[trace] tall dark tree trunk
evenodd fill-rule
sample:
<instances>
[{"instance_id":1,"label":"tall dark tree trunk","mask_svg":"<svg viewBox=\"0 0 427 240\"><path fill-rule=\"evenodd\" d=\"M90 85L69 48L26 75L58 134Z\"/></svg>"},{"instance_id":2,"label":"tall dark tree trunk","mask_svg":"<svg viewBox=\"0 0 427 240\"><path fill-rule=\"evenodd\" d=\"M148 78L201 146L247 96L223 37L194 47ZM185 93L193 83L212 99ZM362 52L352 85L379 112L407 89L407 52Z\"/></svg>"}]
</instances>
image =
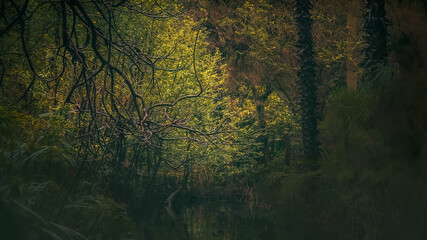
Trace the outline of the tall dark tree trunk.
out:
<instances>
[{"instance_id":1,"label":"tall dark tree trunk","mask_svg":"<svg viewBox=\"0 0 427 240\"><path fill-rule=\"evenodd\" d=\"M385 0L368 0L367 3L364 15L364 24L363 28L365 32L365 39L366 45L364 50L365 58L362 63L362 66L365 70L368 75L369 80L369 75L372 76L377 72L377 68L380 64L385 63L387 55L386 42L386 38L388 34L387 29L387 24L385 8Z\"/></svg>"},{"instance_id":2,"label":"tall dark tree trunk","mask_svg":"<svg viewBox=\"0 0 427 240\"><path fill-rule=\"evenodd\" d=\"M360 10L356 6L355 0L350 0L347 4L347 31L348 29L347 38L348 40L347 45L350 50L351 48L352 42L354 42L354 39L357 34L357 10ZM347 58L346 61L346 76L347 90L351 91L357 88L358 77L357 60L358 59L354 50L353 50Z\"/></svg>"},{"instance_id":3,"label":"tall dark tree trunk","mask_svg":"<svg viewBox=\"0 0 427 240\"><path fill-rule=\"evenodd\" d=\"M261 143L260 152L261 150L262 154L259 160L260 163L264 163L265 164L269 162L271 158L271 154L269 149L269 145L268 138L266 118L265 111L265 103L268 97L271 93L272 91L268 89L267 89L265 93L257 98L255 101L258 124L258 128L262 131L260 136L258 137L257 142Z\"/></svg>"},{"instance_id":4,"label":"tall dark tree trunk","mask_svg":"<svg viewBox=\"0 0 427 240\"><path fill-rule=\"evenodd\" d=\"M311 34L313 20L312 22L310 10L311 6L310 0L296 0L295 3L296 8L295 13L296 17L295 17L298 30L298 41L300 69L298 73L300 84L300 90L301 98L300 102L301 110L301 118L304 152L304 157L310 159L317 159L319 152L319 143L317 137L318 136L317 125L318 120L317 115L317 88L315 66L313 47L312 32Z\"/></svg>"},{"instance_id":5,"label":"tall dark tree trunk","mask_svg":"<svg viewBox=\"0 0 427 240\"><path fill-rule=\"evenodd\" d=\"M290 166L291 160L291 144L290 137L289 135L285 135L283 138L284 143L285 147L285 164L286 166Z\"/></svg>"}]
</instances>

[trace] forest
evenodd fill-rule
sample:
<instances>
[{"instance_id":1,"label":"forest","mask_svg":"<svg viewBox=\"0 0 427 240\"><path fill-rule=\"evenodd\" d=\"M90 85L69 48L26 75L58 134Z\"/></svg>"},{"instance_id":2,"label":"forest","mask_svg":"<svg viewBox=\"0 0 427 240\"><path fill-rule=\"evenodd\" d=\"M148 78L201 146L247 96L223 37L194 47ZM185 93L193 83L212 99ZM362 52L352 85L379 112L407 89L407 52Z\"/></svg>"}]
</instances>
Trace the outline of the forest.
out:
<instances>
[{"instance_id":1,"label":"forest","mask_svg":"<svg viewBox=\"0 0 427 240\"><path fill-rule=\"evenodd\" d=\"M0 0L0 238L8 240L79 240L83 239L188 240L404 240L427 240L427 0Z\"/></svg>"}]
</instances>

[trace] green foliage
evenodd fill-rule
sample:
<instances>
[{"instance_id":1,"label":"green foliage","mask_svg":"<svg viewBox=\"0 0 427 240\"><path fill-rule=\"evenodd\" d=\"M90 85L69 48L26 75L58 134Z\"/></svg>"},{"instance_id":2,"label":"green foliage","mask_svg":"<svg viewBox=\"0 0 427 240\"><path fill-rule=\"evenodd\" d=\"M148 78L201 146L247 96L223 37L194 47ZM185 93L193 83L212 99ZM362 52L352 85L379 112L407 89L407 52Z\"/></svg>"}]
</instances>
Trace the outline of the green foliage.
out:
<instances>
[{"instance_id":1,"label":"green foliage","mask_svg":"<svg viewBox=\"0 0 427 240\"><path fill-rule=\"evenodd\" d=\"M195 5L190 1L5 1L0 4L0 166L0 232L9 239L333 239L423 239L426 235L426 159L425 97L418 101L424 90L424 53L414 46L406 60L398 53L399 64L375 64L374 71L365 68L361 78L368 83L358 90L341 89L346 75L346 62L358 62L356 53L361 47L361 33L347 30L348 14L359 15L361 1L316 1L311 12L310 0L295 1L295 11L289 1L217 1L201 0ZM384 58L385 22L382 6L368 0L367 26L371 58ZM207 200L233 201L247 210L239 212L224 204L212 209L183 206L189 202ZM420 47L424 42L413 29L402 36L407 44L415 41ZM313 157L317 151L317 130L322 144L320 162ZM303 115L299 116L294 106L297 98L302 98ZM175 201L165 202L177 188L181 190ZM297 75L301 80L301 91L297 91ZM317 100L326 108L317 111ZM321 114L322 120L318 129L315 124ZM304 144L306 158L300 158Z\"/></svg>"},{"instance_id":2,"label":"green foliage","mask_svg":"<svg viewBox=\"0 0 427 240\"><path fill-rule=\"evenodd\" d=\"M63 136L58 133L54 120L48 121L34 118L0 107L0 121L2 127L0 173L0 218L2 234L7 238L20 239L85 239L89 237L96 239L120 239L135 236L135 230L125 208L106 196L100 195L84 195L89 189L86 181L75 178L77 170L72 163L76 155L74 150L64 144ZM72 187L77 182L76 187Z\"/></svg>"},{"instance_id":3,"label":"green foliage","mask_svg":"<svg viewBox=\"0 0 427 240\"><path fill-rule=\"evenodd\" d=\"M385 95L378 92L364 91L347 92L341 89L331 96L325 119L321 125L324 133L323 144L327 149L322 164L322 169L325 180L324 188L330 189L330 193L325 195L323 201L332 198L336 200L335 207L331 204L332 209L341 209L342 217L347 220L352 216L359 220L347 225L337 222L337 227L341 226L345 234L345 229L356 236L364 236L369 239L376 239L375 235L381 236L402 235L401 229L389 230L395 226L407 226L400 218L419 207L414 205L413 198L426 198L425 194L416 197L407 191L413 188L413 184L424 178L416 173L418 168L411 164L412 160L402 155L402 151L407 151L405 145L398 140L408 134L399 130L404 125L394 125L393 129L384 128L388 118L393 122L399 123L399 119L390 119L394 111L400 111L398 107L394 110L390 105L390 95ZM423 232L416 232L414 236L420 237ZM419 162L415 164L423 169L423 163ZM397 135L390 135L390 131L401 133Z\"/></svg>"},{"instance_id":4,"label":"green foliage","mask_svg":"<svg viewBox=\"0 0 427 240\"><path fill-rule=\"evenodd\" d=\"M397 93L392 89L382 89L382 91L363 89L355 91L344 89L335 89L329 98L324 120L319 124L323 153L321 158L319 171L314 172L305 167L309 163L305 160L294 162L291 167L283 167L278 160L273 160L270 166L258 172L257 189L276 212L272 217L277 221L293 227L297 232L287 231L293 239L323 239L386 239L402 239L409 234L414 239L422 239L426 232L418 227L422 218L426 213L422 206L427 196L423 190L425 186L425 161L419 159L423 155L411 155L409 145L422 143L415 140L407 143L402 143L402 138L407 138L409 126L402 123L402 111L399 104L393 105L393 96ZM297 234L301 230L304 234Z\"/></svg>"}]
</instances>

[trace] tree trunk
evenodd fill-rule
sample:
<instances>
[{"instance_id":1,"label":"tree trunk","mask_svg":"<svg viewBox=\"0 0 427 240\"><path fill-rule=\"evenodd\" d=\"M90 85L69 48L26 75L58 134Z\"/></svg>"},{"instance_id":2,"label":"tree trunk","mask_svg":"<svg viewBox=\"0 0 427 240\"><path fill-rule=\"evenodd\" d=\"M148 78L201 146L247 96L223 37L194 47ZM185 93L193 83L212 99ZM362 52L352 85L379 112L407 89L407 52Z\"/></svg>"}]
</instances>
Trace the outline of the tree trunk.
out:
<instances>
[{"instance_id":1,"label":"tree trunk","mask_svg":"<svg viewBox=\"0 0 427 240\"><path fill-rule=\"evenodd\" d=\"M347 48L351 50L352 50L346 60L346 70L347 88L349 91L353 90L357 88L357 82L358 78L357 73L357 58L352 46L352 42L354 42L354 37L356 36L357 22L357 18L354 10L355 6L354 1L349 1L348 5L347 16L347 31L348 29Z\"/></svg>"},{"instance_id":2,"label":"tree trunk","mask_svg":"<svg viewBox=\"0 0 427 240\"><path fill-rule=\"evenodd\" d=\"M367 3L364 15L364 24L363 28L365 32L365 39L366 45L364 49L365 57L362 64L367 74L364 81L369 81L374 78L378 71L378 67L386 61L387 54L386 43L386 38L388 34L387 30L385 6L385 0L368 0Z\"/></svg>"},{"instance_id":3,"label":"tree trunk","mask_svg":"<svg viewBox=\"0 0 427 240\"><path fill-rule=\"evenodd\" d=\"M291 160L291 154L290 156L291 151L290 136L286 135L287 136L284 136L285 153L285 164L286 166L290 166Z\"/></svg>"},{"instance_id":4,"label":"tree trunk","mask_svg":"<svg viewBox=\"0 0 427 240\"><path fill-rule=\"evenodd\" d=\"M318 136L317 125L318 120L317 117L317 86L315 68L312 34L311 32L313 23L310 12L311 4L309 0L296 0L295 4L296 8L295 12L298 31L298 41L300 70L298 72L300 87L301 101L300 99L301 115L301 123L303 139L304 153L304 157L307 159L317 159L319 152L319 143L317 137Z\"/></svg>"},{"instance_id":5,"label":"tree trunk","mask_svg":"<svg viewBox=\"0 0 427 240\"><path fill-rule=\"evenodd\" d=\"M271 91L267 91L266 93L261 96L255 101L256 105L257 118L258 122L258 128L260 129L261 133L257 140L261 145L261 149L262 154L259 162L264 163L268 163L270 160L270 153L268 139L268 135L266 129L266 124L265 107L265 103Z\"/></svg>"}]
</instances>

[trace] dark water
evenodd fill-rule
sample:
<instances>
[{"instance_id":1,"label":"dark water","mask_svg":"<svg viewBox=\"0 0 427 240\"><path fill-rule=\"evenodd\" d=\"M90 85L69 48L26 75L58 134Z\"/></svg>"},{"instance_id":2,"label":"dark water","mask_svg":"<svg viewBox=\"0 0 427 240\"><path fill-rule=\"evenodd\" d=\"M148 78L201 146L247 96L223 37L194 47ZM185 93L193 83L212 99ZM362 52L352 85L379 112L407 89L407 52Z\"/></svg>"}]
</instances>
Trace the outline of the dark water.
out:
<instances>
[{"instance_id":1,"label":"dark water","mask_svg":"<svg viewBox=\"0 0 427 240\"><path fill-rule=\"evenodd\" d=\"M180 209L174 211L175 217L167 212L166 208L161 210L157 219L150 221L145 221L139 225L140 238L150 240L186 239L197 240L228 240L251 239L282 239L277 232L272 229L273 225L271 221L271 211L264 209L250 209L247 204L234 204L214 202L206 202L188 206L184 206Z\"/></svg>"}]
</instances>

